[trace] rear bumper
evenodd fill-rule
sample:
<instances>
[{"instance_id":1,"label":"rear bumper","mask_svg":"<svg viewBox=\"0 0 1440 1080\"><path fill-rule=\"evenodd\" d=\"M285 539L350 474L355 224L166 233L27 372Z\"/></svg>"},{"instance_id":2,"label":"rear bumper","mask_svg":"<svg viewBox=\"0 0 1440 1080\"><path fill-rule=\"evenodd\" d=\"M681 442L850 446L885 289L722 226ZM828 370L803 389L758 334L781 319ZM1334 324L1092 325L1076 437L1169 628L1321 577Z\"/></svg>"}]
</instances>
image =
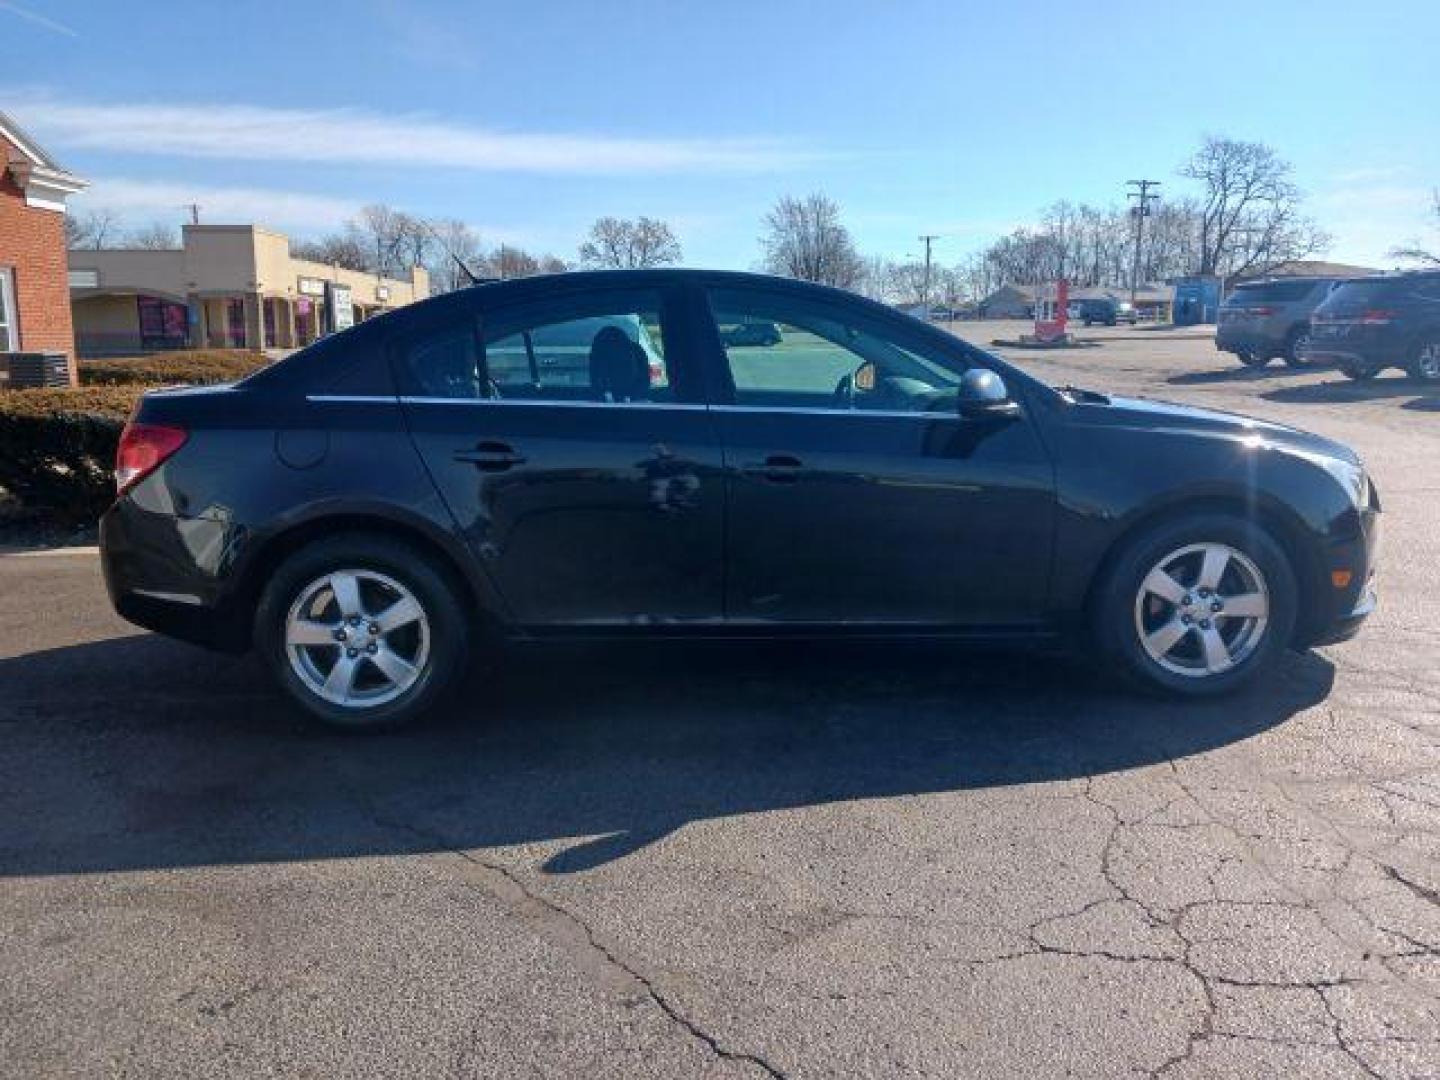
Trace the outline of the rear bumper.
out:
<instances>
[{"instance_id":1,"label":"rear bumper","mask_svg":"<svg viewBox=\"0 0 1440 1080\"><path fill-rule=\"evenodd\" d=\"M1313 331L1309 349L1311 359L1334 363L1346 363L1360 367L1379 368L1402 365L1406 360L1402 341L1396 340L1382 328L1346 327L1343 333L1334 335L1321 331Z\"/></svg>"},{"instance_id":2,"label":"rear bumper","mask_svg":"<svg viewBox=\"0 0 1440 1080\"><path fill-rule=\"evenodd\" d=\"M1217 350L1237 354L1243 352L1261 354L1274 354L1283 350L1283 342L1251 329L1222 327L1217 329L1215 340Z\"/></svg>"},{"instance_id":3,"label":"rear bumper","mask_svg":"<svg viewBox=\"0 0 1440 1080\"><path fill-rule=\"evenodd\" d=\"M143 510L126 496L105 513L100 522L101 567L111 603L119 615L140 627L206 647L231 652L243 652L249 645L248 622L230 602L225 591L229 522L185 518Z\"/></svg>"}]
</instances>

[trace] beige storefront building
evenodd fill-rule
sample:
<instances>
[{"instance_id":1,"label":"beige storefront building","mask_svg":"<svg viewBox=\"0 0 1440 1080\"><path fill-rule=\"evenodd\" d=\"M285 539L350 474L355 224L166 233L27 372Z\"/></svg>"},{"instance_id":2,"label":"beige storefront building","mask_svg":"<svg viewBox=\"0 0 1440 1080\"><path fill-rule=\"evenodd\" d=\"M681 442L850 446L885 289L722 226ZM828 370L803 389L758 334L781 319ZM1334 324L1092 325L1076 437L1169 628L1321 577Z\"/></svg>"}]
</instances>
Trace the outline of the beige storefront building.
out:
<instances>
[{"instance_id":1,"label":"beige storefront building","mask_svg":"<svg viewBox=\"0 0 1440 1080\"><path fill-rule=\"evenodd\" d=\"M72 249L69 253L70 291L77 350L82 355L112 355L185 347L293 349L326 334L429 295L428 273L416 267L405 281L292 258L287 236L255 225L186 225L178 250Z\"/></svg>"}]
</instances>

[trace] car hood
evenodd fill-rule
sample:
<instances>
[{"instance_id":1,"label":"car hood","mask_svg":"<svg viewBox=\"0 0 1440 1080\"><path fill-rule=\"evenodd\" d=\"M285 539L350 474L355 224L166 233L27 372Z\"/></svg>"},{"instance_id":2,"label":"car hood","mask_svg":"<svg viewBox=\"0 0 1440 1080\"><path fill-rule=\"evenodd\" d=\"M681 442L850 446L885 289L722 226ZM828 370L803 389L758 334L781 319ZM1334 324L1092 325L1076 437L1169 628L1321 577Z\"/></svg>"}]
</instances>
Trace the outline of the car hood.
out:
<instances>
[{"instance_id":1,"label":"car hood","mask_svg":"<svg viewBox=\"0 0 1440 1080\"><path fill-rule=\"evenodd\" d=\"M1111 422L1153 430L1179 431L1222 436L1257 438L1277 448L1330 457L1357 464L1360 460L1353 450L1342 443L1297 428L1236 414L1149 399L1112 396L1103 408Z\"/></svg>"}]
</instances>

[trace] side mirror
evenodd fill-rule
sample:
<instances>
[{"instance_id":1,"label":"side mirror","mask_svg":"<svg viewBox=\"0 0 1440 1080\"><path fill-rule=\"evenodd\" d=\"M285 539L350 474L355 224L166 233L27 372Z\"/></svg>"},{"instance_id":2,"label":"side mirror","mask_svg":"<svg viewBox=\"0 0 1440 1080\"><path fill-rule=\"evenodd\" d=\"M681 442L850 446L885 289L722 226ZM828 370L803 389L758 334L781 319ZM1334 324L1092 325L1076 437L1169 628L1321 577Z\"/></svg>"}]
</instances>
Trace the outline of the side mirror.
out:
<instances>
[{"instance_id":1,"label":"side mirror","mask_svg":"<svg viewBox=\"0 0 1440 1080\"><path fill-rule=\"evenodd\" d=\"M971 368L963 373L958 390L958 410L961 416L969 418L1009 418L1019 414L1019 405L1009 395L1008 390L1000 376L994 372L983 368Z\"/></svg>"}]
</instances>

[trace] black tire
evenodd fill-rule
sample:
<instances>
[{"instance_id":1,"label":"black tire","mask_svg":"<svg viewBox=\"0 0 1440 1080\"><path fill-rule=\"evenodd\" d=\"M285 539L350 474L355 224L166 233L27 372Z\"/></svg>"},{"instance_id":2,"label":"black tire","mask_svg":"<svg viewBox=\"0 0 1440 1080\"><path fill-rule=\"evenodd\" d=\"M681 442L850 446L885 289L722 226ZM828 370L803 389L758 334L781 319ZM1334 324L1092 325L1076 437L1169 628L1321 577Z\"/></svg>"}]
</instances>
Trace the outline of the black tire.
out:
<instances>
[{"instance_id":1,"label":"black tire","mask_svg":"<svg viewBox=\"0 0 1440 1080\"><path fill-rule=\"evenodd\" d=\"M1341 373L1353 381L1361 382L1373 380L1378 373L1378 368L1362 363L1347 360L1341 362L1338 366Z\"/></svg>"},{"instance_id":2,"label":"black tire","mask_svg":"<svg viewBox=\"0 0 1440 1080\"><path fill-rule=\"evenodd\" d=\"M1167 519L1150 526L1129 540L1111 561L1093 596L1091 618L1092 634L1104 658L1134 685L1183 697L1208 697L1232 692L1269 671L1286 650L1293 636L1298 603L1295 575L1285 552L1264 528L1231 514L1197 513ZM1141 605L1152 603L1154 598L1142 598L1142 585L1151 571L1175 553L1200 544L1221 544L1243 555L1261 577L1268 604L1267 621L1258 631L1248 653L1227 670L1212 674L1185 674L1167 669L1149 655L1141 639ZM1176 646L1181 651L1201 649L1197 625L1185 633ZM1194 583L1184 581L1188 598ZM1247 624L1242 621L1234 626L1242 632ZM1216 627L1231 626L1216 619Z\"/></svg>"},{"instance_id":3,"label":"black tire","mask_svg":"<svg viewBox=\"0 0 1440 1080\"><path fill-rule=\"evenodd\" d=\"M469 653L469 620L457 594L462 586L426 552L400 540L360 533L343 533L314 542L287 558L266 583L256 610L254 634L257 649L282 687L297 704L331 728L354 732L387 730L411 724L441 704L460 681ZM339 705L320 697L296 670L286 644L287 619L300 596L321 577L339 569L369 572L388 577L408 591L421 607L427 631L425 657L412 684L392 700L370 705Z\"/></svg>"},{"instance_id":4,"label":"black tire","mask_svg":"<svg viewBox=\"0 0 1440 1080\"><path fill-rule=\"evenodd\" d=\"M1286 365L1293 368L1302 368L1311 365L1305 353L1310 343L1310 335L1308 329L1303 327L1296 327L1287 337L1283 354L1283 358Z\"/></svg>"},{"instance_id":5,"label":"black tire","mask_svg":"<svg viewBox=\"0 0 1440 1080\"><path fill-rule=\"evenodd\" d=\"M1440 383L1440 330L1422 336L1415 346L1410 360L1405 367L1411 379L1429 384Z\"/></svg>"},{"instance_id":6,"label":"black tire","mask_svg":"<svg viewBox=\"0 0 1440 1080\"><path fill-rule=\"evenodd\" d=\"M1262 368L1269 364L1270 357L1263 353L1243 349L1235 354L1242 365L1253 368Z\"/></svg>"}]
</instances>

